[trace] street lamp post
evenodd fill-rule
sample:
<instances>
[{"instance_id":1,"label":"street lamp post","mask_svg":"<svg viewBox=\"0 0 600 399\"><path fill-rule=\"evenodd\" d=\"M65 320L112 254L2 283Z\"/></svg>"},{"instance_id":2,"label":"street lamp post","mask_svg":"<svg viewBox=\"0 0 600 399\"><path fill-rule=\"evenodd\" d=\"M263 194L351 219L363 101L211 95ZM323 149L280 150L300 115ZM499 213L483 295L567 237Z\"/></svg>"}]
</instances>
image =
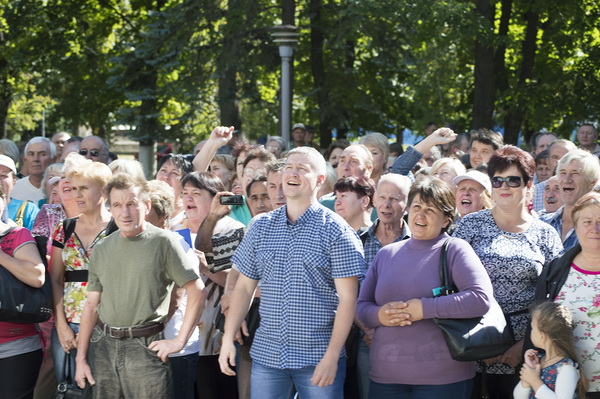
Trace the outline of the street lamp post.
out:
<instances>
[{"instance_id":1,"label":"street lamp post","mask_svg":"<svg viewBox=\"0 0 600 399\"><path fill-rule=\"evenodd\" d=\"M294 45L297 43L299 35L296 31L297 27L290 25L282 25L273 27L274 32L272 33L273 41L279 46L279 53L282 61L281 70L281 116L280 120L281 130L281 135L286 142L290 143L291 111L291 101L292 97L291 88L291 65L294 49Z\"/></svg>"}]
</instances>

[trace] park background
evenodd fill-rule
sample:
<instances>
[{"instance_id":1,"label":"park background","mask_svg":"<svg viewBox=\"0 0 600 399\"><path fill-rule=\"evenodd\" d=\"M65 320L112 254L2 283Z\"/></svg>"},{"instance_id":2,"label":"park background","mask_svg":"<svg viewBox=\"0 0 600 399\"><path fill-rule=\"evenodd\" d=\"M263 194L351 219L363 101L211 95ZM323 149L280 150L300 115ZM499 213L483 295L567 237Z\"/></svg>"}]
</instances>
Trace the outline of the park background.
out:
<instances>
[{"instance_id":1,"label":"park background","mask_svg":"<svg viewBox=\"0 0 600 399\"><path fill-rule=\"evenodd\" d=\"M231 0L0 0L0 125L2 136L19 142L40 134L51 135L58 130L99 135L112 141L118 133L144 145L171 142L178 152L187 153L217 125L235 126L249 139L280 133L280 55L271 35L277 25L296 25L299 40L295 46L293 66L292 122L315 125L322 149L334 138L353 138L375 130L402 141L403 132L421 133L428 122L451 126L458 132L484 127L502 130L506 143L516 143L519 132L524 142L535 132L546 128L568 139L578 123L600 121L600 2L594 0Z\"/></svg>"}]
</instances>

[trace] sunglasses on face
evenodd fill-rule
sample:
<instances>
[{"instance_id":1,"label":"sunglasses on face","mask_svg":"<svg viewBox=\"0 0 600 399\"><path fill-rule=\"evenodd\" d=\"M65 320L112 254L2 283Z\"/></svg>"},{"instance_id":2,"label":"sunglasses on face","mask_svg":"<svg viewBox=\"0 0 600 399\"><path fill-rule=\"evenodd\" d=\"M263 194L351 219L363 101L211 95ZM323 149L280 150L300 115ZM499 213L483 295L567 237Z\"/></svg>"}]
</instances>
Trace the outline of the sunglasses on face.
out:
<instances>
[{"instance_id":1,"label":"sunglasses on face","mask_svg":"<svg viewBox=\"0 0 600 399\"><path fill-rule=\"evenodd\" d=\"M81 149L80 151L79 149L79 154L83 156L86 156L88 153L89 151L90 156L94 157L98 157L101 153L97 150L93 150Z\"/></svg>"},{"instance_id":2,"label":"sunglasses on face","mask_svg":"<svg viewBox=\"0 0 600 399\"><path fill-rule=\"evenodd\" d=\"M522 177L518 176L514 176L502 177L495 176L491 178L491 184L493 188L500 188L505 181L507 185L507 186L511 188L517 188L521 186L523 182L523 181Z\"/></svg>"}]
</instances>

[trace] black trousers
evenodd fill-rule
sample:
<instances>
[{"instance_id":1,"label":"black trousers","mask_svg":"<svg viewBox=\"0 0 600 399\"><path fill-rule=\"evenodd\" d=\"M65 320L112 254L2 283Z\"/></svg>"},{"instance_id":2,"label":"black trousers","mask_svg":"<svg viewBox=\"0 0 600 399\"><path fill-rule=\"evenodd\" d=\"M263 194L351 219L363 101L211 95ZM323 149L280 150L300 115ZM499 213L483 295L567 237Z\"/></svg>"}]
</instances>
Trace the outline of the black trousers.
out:
<instances>
[{"instance_id":1,"label":"black trousers","mask_svg":"<svg viewBox=\"0 0 600 399\"><path fill-rule=\"evenodd\" d=\"M33 398L34 389L43 358L43 353L41 349L35 351L6 358L0 359L0 398L23 399Z\"/></svg>"}]
</instances>

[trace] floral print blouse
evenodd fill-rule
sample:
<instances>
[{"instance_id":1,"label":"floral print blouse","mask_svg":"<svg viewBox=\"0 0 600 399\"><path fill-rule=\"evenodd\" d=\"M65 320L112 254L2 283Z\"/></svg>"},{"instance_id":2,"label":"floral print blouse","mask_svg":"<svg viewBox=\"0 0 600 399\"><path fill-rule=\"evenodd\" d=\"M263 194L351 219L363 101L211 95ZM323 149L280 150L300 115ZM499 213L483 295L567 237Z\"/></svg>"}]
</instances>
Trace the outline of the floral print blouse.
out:
<instances>
[{"instance_id":1,"label":"floral print blouse","mask_svg":"<svg viewBox=\"0 0 600 399\"><path fill-rule=\"evenodd\" d=\"M589 392L600 392L600 272L592 272L583 270L572 264L567 278L555 301L568 307L572 314L575 327L573 333L580 363L589 381Z\"/></svg>"},{"instance_id":2,"label":"floral print blouse","mask_svg":"<svg viewBox=\"0 0 600 399\"><path fill-rule=\"evenodd\" d=\"M62 260L66 271L83 270L88 270L90 257L94 246L106 236L106 230L102 230L91 243L89 248L84 248L77 234L73 232L62 249ZM83 309L87 292L87 282L64 282L64 309L67 321L71 323L79 323ZM63 223L58 223L52 236L53 246L60 248L59 244L64 242L64 234Z\"/></svg>"}]
</instances>

